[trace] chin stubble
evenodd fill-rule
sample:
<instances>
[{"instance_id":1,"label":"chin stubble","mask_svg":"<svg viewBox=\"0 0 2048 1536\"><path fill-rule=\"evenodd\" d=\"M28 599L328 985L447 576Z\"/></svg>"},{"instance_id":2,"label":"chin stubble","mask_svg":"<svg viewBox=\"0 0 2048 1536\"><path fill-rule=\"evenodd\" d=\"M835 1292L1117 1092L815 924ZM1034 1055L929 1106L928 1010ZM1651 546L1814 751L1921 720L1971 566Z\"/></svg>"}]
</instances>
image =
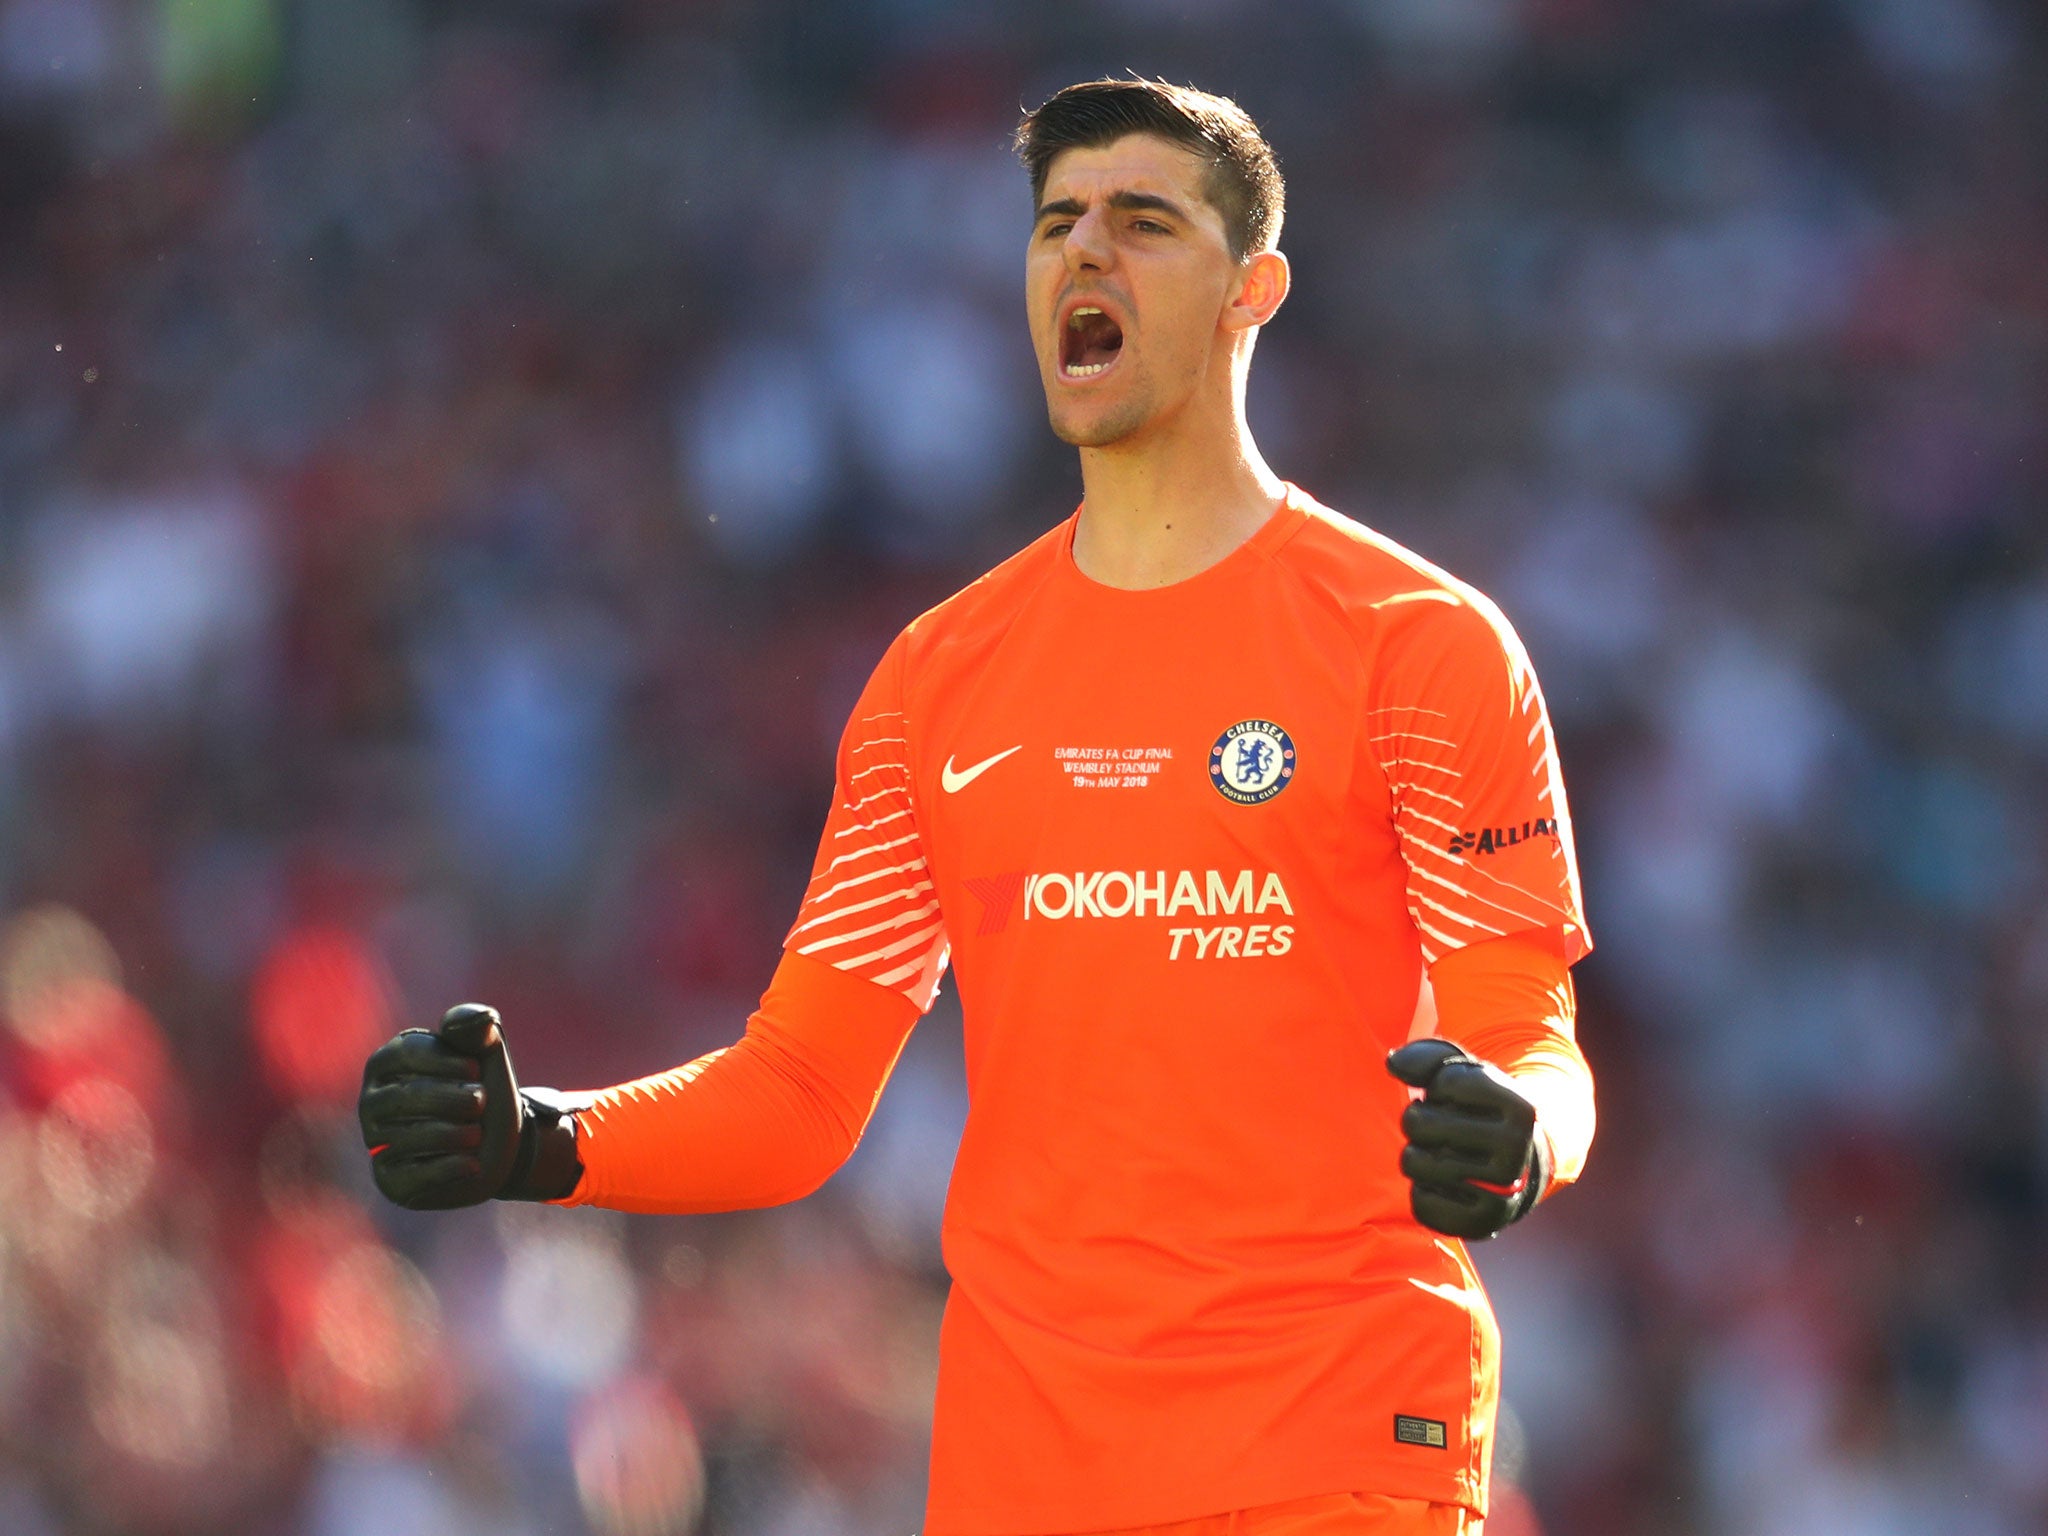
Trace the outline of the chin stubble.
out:
<instances>
[{"instance_id":1,"label":"chin stubble","mask_svg":"<svg viewBox=\"0 0 2048 1536\"><path fill-rule=\"evenodd\" d=\"M1129 402L1106 418L1095 422L1085 428L1062 420L1049 406L1048 417L1053 432L1064 443L1077 448L1095 448L1109 446L1131 435L1145 423L1145 411L1141 402Z\"/></svg>"}]
</instances>

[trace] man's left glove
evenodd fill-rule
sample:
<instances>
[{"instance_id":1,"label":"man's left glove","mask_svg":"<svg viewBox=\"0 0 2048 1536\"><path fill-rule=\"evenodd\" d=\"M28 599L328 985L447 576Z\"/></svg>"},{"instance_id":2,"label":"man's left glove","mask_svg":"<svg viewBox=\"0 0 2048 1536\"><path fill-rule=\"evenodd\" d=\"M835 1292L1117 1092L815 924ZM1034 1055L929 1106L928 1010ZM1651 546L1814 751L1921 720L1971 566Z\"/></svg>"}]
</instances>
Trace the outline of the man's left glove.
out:
<instances>
[{"instance_id":1,"label":"man's left glove","mask_svg":"<svg viewBox=\"0 0 2048 1536\"><path fill-rule=\"evenodd\" d=\"M1421 1224L1448 1235L1469 1240L1489 1239L1535 1206L1549 1177L1547 1144L1537 1132L1534 1106L1499 1069L1444 1039L1421 1039L1395 1049L1386 1060L1393 1076L1424 1093L1403 1112L1401 1126L1409 1143L1400 1156L1400 1171L1411 1180L1411 1210Z\"/></svg>"},{"instance_id":2,"label":"man's left glove","mask_svg":"<svg viewBox=\"0 0 2048 1536\"><path fill-rule=\"evenodd\" d=\"M541 1201L567 1197L582 1175L569 1097L545 1089L521 1090L515 1080L496 1010L477 1004L463 1004L448 1010L436 1031L407 1029L368 1057L358 1107L360 1125L378 1189L396 1204L420 1211L474 1206L492 1198Z\"/></svg>"}]
</instances>

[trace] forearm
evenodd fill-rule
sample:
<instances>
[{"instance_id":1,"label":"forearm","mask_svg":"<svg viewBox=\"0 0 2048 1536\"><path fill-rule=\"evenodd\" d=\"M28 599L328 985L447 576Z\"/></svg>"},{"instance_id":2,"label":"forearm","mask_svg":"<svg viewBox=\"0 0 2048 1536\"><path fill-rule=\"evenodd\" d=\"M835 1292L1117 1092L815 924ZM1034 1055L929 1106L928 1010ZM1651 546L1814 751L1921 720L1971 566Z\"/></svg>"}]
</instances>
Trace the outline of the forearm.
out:
<instances>
[{"instance_id":1,"label":"forearm","mask_svg":"<svg viewBox=\"0 0 2048 1536\"><path fill-rule=\"evenodd\" d=\"M1534 936L1493 940L1448 954L1430 971L1438 1018L1437 1033L1501 1069L1536 1107L1539 1131L1550 1144L1552 1187L1573 1181L1581 1173L1594 1135L1595 1105L1591 1072L1575 1041L1575 999L1569 973L1558 950Z\"/></svg>"},{"instance_id":2,"label":"forearm","mask_svg":"<svg viewBox=\"0 0 2048 1536\"><path fill-rule=\"evenodd\" d=\"M1532 1037L1528 1026L1502 1026L1468 1032L1467 1050L1498 1065L1536 1107L1538 1130L1550 1148L1550 1184L1552 1188L1575 1181L1583 1170L1595 1130L1595 1104L1590 1071L1574 1043Z\"/></svg>"},{"instance_id":3,"label":"forearm","mask_svg":"<svg viewBox=\"0 0 2048 1536\"><path fill-rule=\"evenodd\" d=\"M585 1173L565 1205L593 1204L630 1212L679 1214L751 1208L795 1200L819 1187L854 1149L918 1013L904 997L798 955L787 954L740 1042L668 1072L602 1090L577 1115L577 1149Z\"/></svg>"}]
</instances>

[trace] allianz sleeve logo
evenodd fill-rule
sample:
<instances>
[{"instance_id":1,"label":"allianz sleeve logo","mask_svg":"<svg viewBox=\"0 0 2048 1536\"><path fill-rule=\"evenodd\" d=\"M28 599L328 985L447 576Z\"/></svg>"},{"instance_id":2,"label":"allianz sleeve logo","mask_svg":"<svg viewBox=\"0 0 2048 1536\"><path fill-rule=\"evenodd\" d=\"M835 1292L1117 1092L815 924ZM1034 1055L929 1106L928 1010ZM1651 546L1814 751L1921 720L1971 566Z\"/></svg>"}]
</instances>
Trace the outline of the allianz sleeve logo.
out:
<instances>
[{"instance_id":1,"label":"allianz sleeve logo","mask_svg":"<svg viewBox=\"0 0 2048 1536\"><path fill-rule=\"evenodd\" d=\"M1469 853L1487 855L1533 840L1540 836L1556 837L1558 833L1557 820L1549 818L1536 818L1516 826L1485 828L1476 831L1456 831L1447 844L1448 851L1455 856Z\"/></svg>"}]
</instances>

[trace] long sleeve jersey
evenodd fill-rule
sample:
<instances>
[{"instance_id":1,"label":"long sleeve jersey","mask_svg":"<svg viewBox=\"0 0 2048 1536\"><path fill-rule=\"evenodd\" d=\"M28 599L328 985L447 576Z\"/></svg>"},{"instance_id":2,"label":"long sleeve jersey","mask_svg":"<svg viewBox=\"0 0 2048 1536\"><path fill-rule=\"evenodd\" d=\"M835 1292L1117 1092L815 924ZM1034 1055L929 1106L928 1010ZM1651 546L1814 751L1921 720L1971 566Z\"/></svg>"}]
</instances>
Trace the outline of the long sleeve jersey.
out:
<instances>
[{"instance_id":1,"label":"long sleeve jersey","mask_svg":"<svg viewBox=\"0 0 2048 1536\"><path fill-rule=\"evenodd\" d=\"M1432 989L1440 1031L1513 1072L1535 1101L1560 1180L1576 1176L1592 1132L1591 1082L1572 1037L1569 966L1588 950L1568 811L1542 694L1519 640L1489 600L1406 550L1294 491L1250 541L1193 579L1145 592L1101 587L1073 564L1073 518L904 630L875 671L842 737L834 803L775 984L739 1046L671 1073L604 1092L578 1122L586 1175L571 1200L639 1210L713 1210L793 1198L817 1184L853 1144L908 1030L951 965L962 1001L970 1107L943 1223L949 1272L926 1530L934 1536L1012 1536L1133 1526L1347 1489L1462 1503L1483 1513L1498 1370L1498 1330L1463 1246L1415 1224L1397 1165L1405 1090L1383 1070Z\"/></svg>"}]
</instances>

